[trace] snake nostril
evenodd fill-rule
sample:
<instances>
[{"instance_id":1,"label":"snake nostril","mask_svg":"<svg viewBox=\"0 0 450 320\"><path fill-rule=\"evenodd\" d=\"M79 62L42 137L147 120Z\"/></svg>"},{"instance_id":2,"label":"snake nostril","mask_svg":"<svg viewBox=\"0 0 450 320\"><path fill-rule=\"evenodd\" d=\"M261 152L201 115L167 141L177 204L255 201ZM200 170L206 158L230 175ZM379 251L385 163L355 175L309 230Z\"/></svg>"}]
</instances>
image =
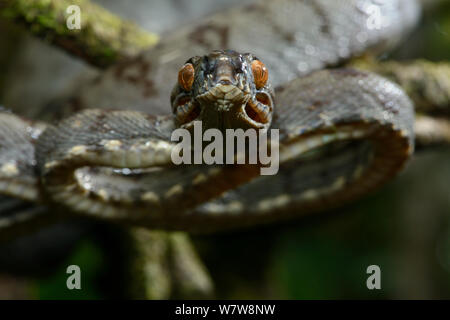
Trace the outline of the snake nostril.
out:
<instances>
[{"instance_id":1,"label":"snake nostril","mask_svg":"<svg viewBox=\"0 0 450 320\"><path fill-rule=\"evenodd\" d=\"M232 83L232 81L228 79L223 79L219 80L219 83L223 85L231 85Z\"/></svg>"}]
</instances>

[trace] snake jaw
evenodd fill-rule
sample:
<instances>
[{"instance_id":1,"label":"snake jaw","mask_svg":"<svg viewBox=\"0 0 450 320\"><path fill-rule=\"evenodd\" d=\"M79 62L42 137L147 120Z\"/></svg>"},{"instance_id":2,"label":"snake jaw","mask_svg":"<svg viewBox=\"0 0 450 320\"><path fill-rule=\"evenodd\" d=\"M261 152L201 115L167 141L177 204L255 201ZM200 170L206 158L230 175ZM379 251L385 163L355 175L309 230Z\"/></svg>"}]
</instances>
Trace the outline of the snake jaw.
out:
<instances>
[{"instance_id":1,"label":"snake jaw","mask_svg":"<svg viewBox=\"0 0 450 320\"><path fill-rule=\"evenodd\" d=\"M260 92L255 95L254 99L250 99L242 108L241 113L245 115L244 120L254 127L260 129L267 129L270 125L272 120L273 102L272 97L266 93Z\"/></svg>"},{"instance_id":2,"label":"snake jaw","mask_svg":"<svg viewBox=\"0 0 450 320\"><path fill-rule=\"evenodd\" d=\"M199 120L201 112L200 104L195 100L187 96L179 97L175 102L178 106L175 112L176 122L182 127L190 127L194 121Z\"/></svg>"},{"instance_id":3,"label":"snake jaw","mask_svg":"<svg viewBox=\"0 0 450 320\"><path fill-rule=\"evenodd\" d=\"M272 107L273 103L270 95L259 91L253 98L251 93L245 91L234 85L228 84L217 84L207 92L197 97L197 101L201 104L201 110L205 110L200 117L201 118L210 116L212 114L221 114L217 117L223 118L226 128L242 128L267 129L271 122Z\"/></svg>"},{"instance_id":4,"label":"snake jaw","mask_svg":"<svg viewBox=\"0 0 450 320\"><path fill-rule=\"evenodd\" d=\"M208 117L212 114L221 114L220 117L230 119L226 122L234 122L232 118L247 117L243 109L251 97L250 93L243 90L235 85L221 82L212 87L207 91L198 95L195 99L185 95L178 97L175 101L175 105L177 105L175 112L176 119L179 125L183 128L188 129L192 127L194 121L201 120L205 120L207 123Z\"/></svg>"}]
</instances>

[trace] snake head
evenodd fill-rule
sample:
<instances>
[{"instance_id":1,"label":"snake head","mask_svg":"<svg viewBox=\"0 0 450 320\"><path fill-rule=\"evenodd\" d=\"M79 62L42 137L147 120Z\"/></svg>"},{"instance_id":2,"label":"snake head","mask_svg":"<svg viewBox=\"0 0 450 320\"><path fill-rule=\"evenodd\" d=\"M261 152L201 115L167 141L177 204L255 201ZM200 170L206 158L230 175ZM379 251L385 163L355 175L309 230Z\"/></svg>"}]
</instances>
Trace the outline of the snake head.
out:
<instances>
[{"instance_id":1,"label":"snake head","mask_svg":"<svg viewBox=\"0 0 450 320\"><path fill-rule=\"evenodd\" d=\"M180 68L177 82L171 94L171 104L177 125L182 128L191 129L194 121L202 121L202 129L215 128L222 130L240 128L268 129L271 123L274 104L273 92L268 77L268 71L262 62L252 54L247 53L243 54L230 50L222 51L216 50L205 56L196 56L191 58Z\"/></svg>"}]
</instances>

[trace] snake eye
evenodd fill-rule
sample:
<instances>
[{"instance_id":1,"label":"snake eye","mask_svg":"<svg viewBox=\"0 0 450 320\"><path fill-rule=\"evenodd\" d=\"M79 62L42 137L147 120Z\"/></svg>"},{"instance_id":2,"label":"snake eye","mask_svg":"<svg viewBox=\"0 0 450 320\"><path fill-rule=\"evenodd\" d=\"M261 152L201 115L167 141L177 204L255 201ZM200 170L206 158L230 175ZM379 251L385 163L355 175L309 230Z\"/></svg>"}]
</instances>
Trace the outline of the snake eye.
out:
<instances>
[{"instance_id":1,"label":"snake eye","mask_svg":"<svg viewBox=\"0 0 450 320\"><path fill-rule=\"evenodd\" d=\"M266 67L262 62L258 60L254 60L251 64L252 71L254 78L255 84L257 89L262 89L260 88L264 87L267 82L268 78L268 71Z\"/></svg>"},{"instance_id":2,"label":"snake eye","mask_svg":"<svg viewBox=\"0 0 450 320\"><path fill-rule=\"evenodd\" d=\"M179 84L184 90L189 91L191 90L194 79L194 73L195 73L193 65L191 63L187 63L179 70L178 77L178 82Z\"/></svg>"}]
</instances>

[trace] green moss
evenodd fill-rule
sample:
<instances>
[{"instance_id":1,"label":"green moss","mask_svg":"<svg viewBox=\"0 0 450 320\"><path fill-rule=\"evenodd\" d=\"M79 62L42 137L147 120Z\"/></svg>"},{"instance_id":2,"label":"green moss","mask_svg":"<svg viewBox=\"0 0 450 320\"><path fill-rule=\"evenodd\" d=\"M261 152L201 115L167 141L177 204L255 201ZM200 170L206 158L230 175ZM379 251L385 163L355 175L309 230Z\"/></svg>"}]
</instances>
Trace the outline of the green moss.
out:
<instances>
[{"instance_id":1,"label":"green moss","mask_svg":"<svg viewBox=\"0 0 450 320\"><path fill-rule=\"evenodd\" d=\"M96 284L102 272L104 261L101 249L96 246L94 242L90 241L84 241L78 246L73 253L58 270L49 277L44 279L37 280L35 289L37 298L42 299L76 300L77 299L100 299L104 298ZM70 275L66 273L66 268L70 265L76 265L80 267L81 273L81 289L68 290L66 283L67 279Z\"/></svg>"},{"instance_id":2,"label":"green moss","mask_svg":"<svg viewBox=\"0 0 450 320\"><path fill-rule=\"evenodd\" d=\"M73 0L69 1L63 0L5 0L0 13L3 17L9 18L26 25L27 29L32 33L49 41L82 58L88 62L99 67L105 67L124 57L135 55L144 49L156 44L158 37L141 29L133 23L125 21L102 8L85 0ZM66 10L69 5L78 5L81 10L81 30L69 30L66 25L67 14Z\"/></svg>"}]
</instances>

